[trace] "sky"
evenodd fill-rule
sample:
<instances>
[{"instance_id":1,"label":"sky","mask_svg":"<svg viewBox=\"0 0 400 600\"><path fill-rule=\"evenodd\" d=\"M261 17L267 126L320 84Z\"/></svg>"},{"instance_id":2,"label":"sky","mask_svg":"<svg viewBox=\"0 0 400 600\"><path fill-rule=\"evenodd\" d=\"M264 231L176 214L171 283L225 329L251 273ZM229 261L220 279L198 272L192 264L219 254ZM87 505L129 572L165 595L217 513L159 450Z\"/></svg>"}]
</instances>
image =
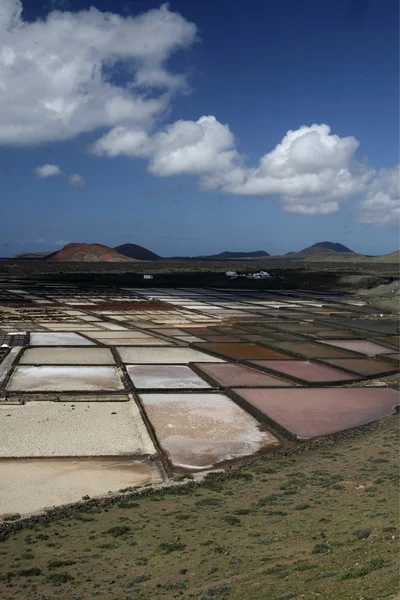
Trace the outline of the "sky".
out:
<instances>
[{"instance_id":1,"label":"sky","mask_svg":"<svg viewBox=\"0 0 400 600\"><path fill-rule=\"evenodd\" d=\"M0 256L55 250L70 242L100 243L112 246L130 242L142 245L163 256L186 256L231 251L264 250L272 254L296 251L319 241L341 242L356 252L373 255L391 252L399 248L399 149L398 92L399 20L397 0L228 0L172 0L168 4L147 0L0 0Z\"/></svg>"}]
</instances>

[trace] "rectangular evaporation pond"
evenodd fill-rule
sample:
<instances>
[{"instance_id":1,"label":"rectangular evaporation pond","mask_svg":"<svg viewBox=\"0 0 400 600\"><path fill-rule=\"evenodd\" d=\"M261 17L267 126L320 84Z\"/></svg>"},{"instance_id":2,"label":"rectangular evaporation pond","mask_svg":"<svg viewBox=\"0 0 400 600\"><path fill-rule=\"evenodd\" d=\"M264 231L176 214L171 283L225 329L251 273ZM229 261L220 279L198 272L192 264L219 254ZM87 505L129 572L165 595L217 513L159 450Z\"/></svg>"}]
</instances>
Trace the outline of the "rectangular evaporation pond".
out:
<instances>
[{"instance_id":1,"label":"rectangular evaporation pond","mask_svg":"<svg viewBox=\"0 0 400 600\"><path fill-rule=\"evenodd\" d=\"M302 332L302 335L314 338L318 340L319 339L323 340L328 339L334 339L341 338L354 339L356 334L344 331L336 330L331 330L325 329L323 330L319 330L318 333L312 332Z\"/></svg>"},{"instance_id":2,"label":"rectangular evaporation pond","mask_svg":"<svg viewBox=\"0 0 400 600\"><path fill-rule=\"evenodd\" d=\"M0 514L17 512L24 514L38 511L44 507L61 505L80 501L83 496L87 495L91 497L107 494L110 490L116 492L121 489L153 483L158 483L162 481L159 470L154 462L121 457L123 458L78 459L29 459L5 460L0 462L0 479L7 494L0 495Z\"/></svg>"},{"instance_id":3,"label":"rectangular evaporation pond","mask_svg":"<svg viewBox=\"0 0 400 600\"><path fill-rule=\"evenodd\" d=\"M31 348L26 350L19 361L20 364L54 364L77 365L111 365L115 364L111 351L105 348Z\"/></svg>"},{"instance_id":4,"label":"rectangular evaporation pond","mask_svg":"<svg viewBox=\"0 0 400 600\"><path fill-rule=\"evenodd\" d=\"M143 339L150 338L154 337L144 332L138 331L132 331L134 330L129 331L125 330L126 331L117 331L119 332L111 331L98 331L95 333L90 333L90 337L94 339L102 339L100 340L111 338L145 338Z\"/></svg>"},{"instance_id":5,"label":"rectangular evaporation pond","mask_svg":"<svg viewBox=\"0 0 400 600\"><path fill-rule=\"evenodd\" d=\"M314 357L341 358L352 357L353 355L343 350L332 347L324 346L306 342L301 342L287 341L289 342L274 341L273 345L282 350L295 353L307 357Z\"/></svg>"},{"instance_id":6,"label":"rectangular evaporation pond","mask_svg":"<svg viewBox=\"0 0 400 600\"><path fill-rule=\"evenodd\" d=\"M399 347L400 343L400 336L396 335L391 336L389 335L390 336L385 336L381 338L380 337L380 341L391 344L397 347Z\"/></svg>"},{"instance_id":7,"label":"rectangular evaporation pond","mask_svg":"<svg viewBox=\"0 0 400 600\"><path fill-rule=\"evenodd\" d=\"M71 346L88 345L95 345L93 342L76 333L61 333L55 332L53 333L47 332L30 333L30 344L34 346L66 346L73 345Z\"/></svg>"},{"instance_id":8,"label":"rectangular evaporation pond","mask_svg":"<svg viewBox=\"0 0 400 600\"><path fill-rule=\"evenodd\" d=\"M115 367L106 366L18 366L14 371L7 385L7 391L82 391L116 391L124 388Z\"/></svg>"},{"instance_id":9,"label":"rectangular evaporation pond","mask_svg":"<svg viewBox=\"0 0 400 600\"><path fill-rule=\"evenodd\" d=\"M215 332L212 327L196 326L192 326L194 327L188 327L182 328L182 331L188 334L199 335L210 335L214 333L216 333Z\"/></svg>"},{"instance_id":10,"label":"rectangular evaporation pond","mask_svg":"<svg viewBox=\"0 0 400 600\"><path fill-rule=\"evenodd\" d=\"M128 365L127 370L128 374L136 388L143 389L150 389L154 388L165 389L192 389L190 388L203 389L212 387L206 382L189 367L180 365Z\"/></svg>"},{"instance_id":11,"label":"rectangular evaporation pond","mask_svg":"<svg viewBox=\"0 0 400 600\"><path fill-rule=\"evenodd\" d=\"M189 469L203 469L210 468L219 463L255 454L265 449L279 446L279 441L253 418L223 394L191 394L187 393L171 394L149 394L143 393L140 397L161 446L174 466Z\"/></svg>"},{"instance_id":12,"label":"rectangular evaporation pond","mask_svg":"<svg viewBox=\"0 0 400 600\"><path fill-rule=\"evenodd\" d=\"M239 343L244 341L236 337L231 337L224 335L203 335L203 337L204 341L208 342L217 343Z\"/></svg>"},{"instance_id":13,"label":"rectangular evaporation pond","mask_svg":"<svg viewBox=\"0 0 400 600\"><path fill-rule=\"evenodd\" d=\"M393 335L399 332L399 323L398 319L392 320L378 320L380 321L357 319L353 319L350 321L337 318L333 321L335 325L338 325L342 327L346 327L348 326L357 328L376 333L389 335Z\"/></svg>"},{"instance_id":14,"label":"rectangular evaporation pond","mask_svg":"<svg viewBox=\"0 0 400 600\"><path fill-rule=\"evenodd\" d=\"M97 338L97 341L105 345L120 346L172 346L173 343L165 340L148 336L149 337L131 338L126 337L124 338L115 337L113 338Z\"/></svg>"},{"instance_id":15,"label":"rectangular evaporation pond","mask_svg":"<svg viewBox=\"0 0 400 600\"><path fill-rule=\"evenodd\" d=\"M391 349L369 341L363 340L356 340L340 340L324 341L325 344L333 346L368 355L373 356L380 354L390 353Z\"/></svg>"},{"instance_id":16,"label":"rectangular evaporation pond","mask_svg":"<svg viewBox=\"0 0 400 600\"><path fill-rule=\"evenodd\" d=\"M325 362L336 367L345 369L366 377L380 374L391 373L395 373L397 369L396 364L388 361L363 358L347 358L345 359L324 359Z\"/></svg>"},{"instance_id":17,"label":"rectangular evaporation pond","mask_svg":"<svg viewBox=\"0 0 400 600\"><path fill-rule=\"evenodd\" d=\"M216 381L221 385L229 387L236 386L254 386L258 387L289 386L296 385L290 381L266 374L246 366L228 363L218 364L206 363L196 363L196 367ZM298 361L289 361L293 363Z\"/></svg>"},{"instance_id":18,"label":"rectangular evaporation pond","mask_svg":"<svg viewBox=\"0 0 400 600\"><path fill-rule=\"evenodd\" d=\"M252 406L295 436L299 438L310 438L322 436L359 426L392 414L399 403L398 391L388 388L319 388L261 389L250 389L236 388L232 390Z\"/></svg>"},{"instance_id":19,"label":"rectangular evaporation pond","mask_svg":"<svg viewBox=\"0 0 400 600\"><path fill-rule=\"evenodd\" d=\"M151 330L155 333L161 334L169 336L179 336L184 335L184 331L177 328L158 328Z\"/></svg>"},{"instance_id":20,"label":"rectangular evaporation pond","mask_svg":"<svg viewBox=\"0 0 400 600\"><path fill-rule=\"evenodd\" d=\"M131 364L178 364L196 362L224 362L223 360L190 348L178 348L174 347L168 348L157 348L153 347L149 348L130 347L116 347L119 353L123 362Z\"/></svg>"},{"instance_id":21,"label":"rectangular evaporation pond","mask_svg":"<svg viewBox=\"0 0 400 600\"><path fill-rule=\"evenodd\" d=\"M317 364L307 361L300 361L295 360L291 361L270 361L258 360L256 361L251 361L256 365L271 369L283 374L298 378L306 382L332 382L347 381L357 379L359 378L357 376L351 375L333 368Z\"/></svg>"},{"instance_id":22,"label":"rectangular evaporation pond","mask_svg":"<svg viewBox=\"0 0 400 600\"><path fill-rule=\"evenodd\" d=\"M195 346L201 350L213 352L223 355L225 357L237 359L291 359L291 357L275 350L249 343L199 343Z\"/></svg>"},{"instance_id":23,"label":"rectangular evaporation pond","mask_svg":"<svg viewBox=\"0 0 400 600\"><path fill-rule=\"evenodd\" d=\"M122 403L89 403L31 402L18 406L0 406L0 457L5 458L80 456L112 456L151 454L155 451L135 402L131 401Z\"/></svg>"}]
</instances>

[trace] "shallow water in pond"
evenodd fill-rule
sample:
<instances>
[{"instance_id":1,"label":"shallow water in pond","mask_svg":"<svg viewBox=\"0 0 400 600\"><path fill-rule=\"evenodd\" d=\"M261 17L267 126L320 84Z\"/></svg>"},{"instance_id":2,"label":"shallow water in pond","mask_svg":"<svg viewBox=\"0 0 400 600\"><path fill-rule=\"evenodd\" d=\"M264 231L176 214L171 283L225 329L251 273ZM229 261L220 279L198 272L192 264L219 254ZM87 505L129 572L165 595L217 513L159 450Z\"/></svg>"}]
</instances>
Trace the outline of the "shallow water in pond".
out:
<instances>
[{"instance_id":1,"label":"shallow water in pond","mask_svg":"<svg viewBox=\"0 0 400 600\"><path fill-rule=\"evenodd\" d=\"M211 386L198 375L189 367L181 365L127 365L127 372L136 388L158 388L162 389L193 388L210 388Z\"/></svg>"},{"instance_id":2,"label":"shallow water in pond","mask_svg":"<svg viewBox=\"0 0 400 600\"><path fill-rule=\"evenodd\" d=\"M223 462L251 455L280 445L278 439L224 394L181 394L148 394L144 393L140 396L148 416L152 423L160 444L175 467L191 469L206 469Z\"/></svg>"},{"instance_id":3,"label":"shallow water in pond","mask_svg":"<svg viewBox=\"0 0 400 600\"><path fill-rule=\"evenodd\" d=\"M18 366L14 371L10 380L7 386L7 391L102 391L111 391L123 389L123 385L115 368L110 366Z\"/></svg>"}]
</instances>

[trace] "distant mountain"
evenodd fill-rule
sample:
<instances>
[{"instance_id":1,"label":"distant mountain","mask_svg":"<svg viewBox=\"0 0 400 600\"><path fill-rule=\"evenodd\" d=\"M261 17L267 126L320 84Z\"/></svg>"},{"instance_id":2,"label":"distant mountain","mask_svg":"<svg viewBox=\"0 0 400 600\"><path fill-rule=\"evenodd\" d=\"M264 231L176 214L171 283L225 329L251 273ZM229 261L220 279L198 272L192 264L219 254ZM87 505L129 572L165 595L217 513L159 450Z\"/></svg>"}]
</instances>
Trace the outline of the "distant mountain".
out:
<instances>
[{"instance_id":1,"label":"distant mountain","mask_svg":"<svg viewBox=\"0 0 400 600\"><path fill-rule=\"evenodd\" d=\"M130 262L136 259L129 258L117 252L112 248L99 244L70 243L60 250L45 257L45 260L63 262Z\"/></svg>"},{"instance_id":2,"label":"distant mountain","mask_svg":"<svg viewBox=\"0 0 400 600\"><path fill-rule=\"evenodd\" d=\"M312 245L297 252L292 252L285 254L285 258L299 258L299 259L313 256L318 255L334 255L339 253L341 254L346 253L350 255L355 254L352 250L342 244L338 243L334 243L327 241L319 242Z\"/></svg>"},{"instance_id":3,"label":"distant mountain","mask_svg":"<svg viewBox=\"0 0 400 600\"><path fill-rule=\"evenodd\" d=\"M130 243L126 243L118 246L114 248L117 252L127 257L132 258L139 260L149 260L153 261L155 260L159 260L161 257L153 252L141 246Z\"/></svg>"},{"instance_id":4,"label":"distant mountain","mask_svg":"<svg viewBox=\"0 0 400 600\"><path fill-rule=\"evenodd\" d=\"M21 260L41 260L53 253L54 252L23 252L25 253L20 253L15 255L11 258Z\"/></svg>"}]
</instances>

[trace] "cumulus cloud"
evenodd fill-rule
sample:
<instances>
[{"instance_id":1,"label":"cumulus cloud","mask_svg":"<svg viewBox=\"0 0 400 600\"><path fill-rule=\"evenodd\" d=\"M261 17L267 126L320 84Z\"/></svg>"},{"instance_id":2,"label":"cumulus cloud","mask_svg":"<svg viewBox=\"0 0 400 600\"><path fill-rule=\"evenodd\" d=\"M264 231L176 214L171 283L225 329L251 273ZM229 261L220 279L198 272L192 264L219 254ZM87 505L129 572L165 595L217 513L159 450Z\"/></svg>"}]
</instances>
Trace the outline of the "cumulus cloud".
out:
<instances>
[{"instance_id":1,"label":"cumulus cloud","mask_svg":"<svg viewBox=\"0 0 400 600\"><path fill-rule=\"evenodd\" d=\"M121 126L114 128L96 141L89 149L93 154L102 155L113 157L121 155L125 155L134 158L143 158L149 156L150 152L150 139L146 131L140 128L129 128Z\"/></svg>"},{"instance_id":2,"label":"cumulus cloud","mask_svg":"<svg viewBox=\"0 0 400 600\"><path fill-rule=\"evenodd\" d=\"M58 165L50 164L45 164L34 169L37 178L42 179L53 177L64 177L72 185L78 187L84 186L86 183L85 179L79 174L74 174L68 175L63 172Z\"/></svg>"},{"instance_id":3,"label":"cumulus cloud","mask_svg":"<svg viewBox=\"0 0 400 600\"><path fill-rule=\"evenodd\" d=\"M51 164L46 164L36 168L35 171L37 178L44 179L44 178L62 176L63 174L61 170L57 165Z\"/></svg>"},{"instance_id":4,"label":"cumulus cloud","mask_svg":"<svg viewBox=\"0 0 400 600\"><path fill-rule=\"evenodd\" d=\"M380 227L385 226L400 226L400 164L390 169L380 169L369 187L366 196L359 204L356 216L358 222Z\"/></svg>"},{"instance_id":5,"label":"cumulus cloud","mask_svg":"<svg viewBox=\"0 0 400 600\"><path fill-rule=\"evenodd\" d=\"M50 12L43 20L24 22L22 15L22 4L20 0L0 0L0 92L5 98L0 115L0 144L28 145L46 141L69 139L81 133L96 129L139 125L148 129L169 105L173 95L187 86L184 74L173 74L166 69L166 61L177 50L190 46L196 40L196 26L170 10L167 4L134 17L101 12L95 8L74 13L57 11ZM116 81L112 73L115 67L126 76Z\"/></svg>"},{"instance_id":6,"label":"cumulus cloud","mask_svg":"<svg viewBox=\"0 0 400 600\"><path fill-rule=\"evenodd\" d=\"M195 174L199 175L216 171L224 171L232 168L235 160L238 156L234 148L234 138L228 126L222 124L213 116L202 116L197 122L180 120L167 127L165 131L154 135L150 143L151 155L149 166L150 173L162 176L167 176L181 174Z\"/></svg>"},{"instance_id":7,"label":"cumulus cloud","mask_svg":"<svg viewBox=\"0 0 400 600\"><path fill-rule=\"evenodd\" d=\"M330 214L338 211L342 202L366 190L375 173L374 169L357 161L354 157L360 143L353 136L341 137L332 133L328 124L315 124L288 131L279 144L269 152L263 155L255 167L247 166L245 159L236 149L235 138L228 125L220 123L214 116L203 116L196 121L180 120L151 135L138 128L115 128L97 141L92 147L92 152L109 156L123 155L148 159L148 171L156 176L189 175L198 175L202 189L217 190L236 195L280 198L282 209L286 212L309 215Z\"/></svg>"},{"instance_id":8,"label":"cumulus cloud","mask_svg":"<svg viewBox=\"0 0 400 600\"><path fill-rule=\"evenodd\" d=\"M227 125L221 124L214 116L203 116L197 121L179 121L169 126L165 130L146 139L146 150L149 157L148 170L155 175L164 176L183 174L196 174L200 177L201 186L206 189L217 189L231 194L266 197L279 196L284 211L312 215L338 212L342 201L364 190L373 173L372 169L356 161L354 155L360 143L353 137L340 137L331 133L330 127L326 124L306 126L294 131L288 131L282 140L274 149L262 156L257 167L246 166L244 158L236 149L234 136ZM119 152L125 153L120 145Z\"/></svg>"}]
</instances>

